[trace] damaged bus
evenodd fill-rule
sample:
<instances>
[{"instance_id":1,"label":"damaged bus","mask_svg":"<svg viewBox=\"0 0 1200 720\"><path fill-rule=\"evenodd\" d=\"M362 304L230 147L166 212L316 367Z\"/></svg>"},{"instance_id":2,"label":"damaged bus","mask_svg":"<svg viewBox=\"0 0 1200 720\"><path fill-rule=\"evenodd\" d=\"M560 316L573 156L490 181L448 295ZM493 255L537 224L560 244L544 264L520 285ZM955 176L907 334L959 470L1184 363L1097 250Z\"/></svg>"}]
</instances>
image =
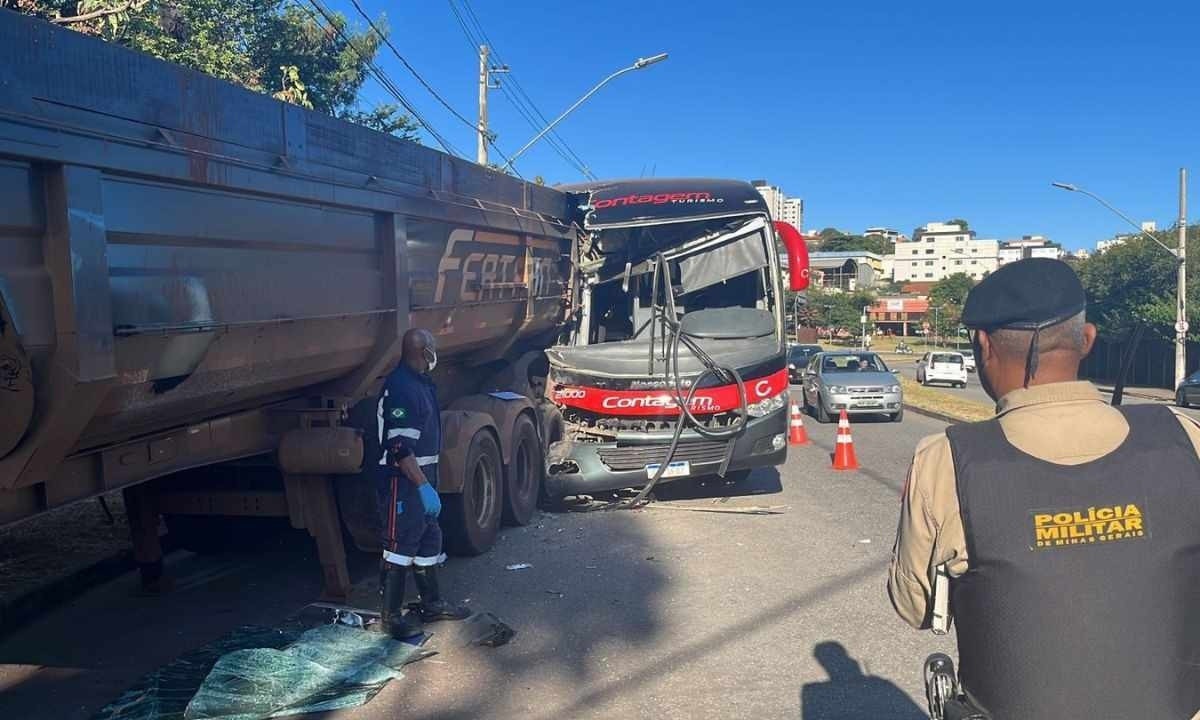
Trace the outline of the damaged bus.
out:
<instances>
[{"instance_id":1,"label":"damaged bus","mask_svg":"<svg viewBox=\"0 0 1200 720\"><path fill-rule=\"evenodd\" d=\"M563 187L578 203L581 233L573 254L573 322L564 341L549 350L548 395L562 414L561 436L548 448L546 491L551 498L644 486L642 497L659 481L711 475L738 481L756 468L785 462L789 399L784 330L784 274L795 292L808 285L807 251L798 230L785 223L773 222L763 197L748 182L702 179L641 179ZM786 267L781 264L780 243L786 248Z\"/></svg>"}]
</instances>

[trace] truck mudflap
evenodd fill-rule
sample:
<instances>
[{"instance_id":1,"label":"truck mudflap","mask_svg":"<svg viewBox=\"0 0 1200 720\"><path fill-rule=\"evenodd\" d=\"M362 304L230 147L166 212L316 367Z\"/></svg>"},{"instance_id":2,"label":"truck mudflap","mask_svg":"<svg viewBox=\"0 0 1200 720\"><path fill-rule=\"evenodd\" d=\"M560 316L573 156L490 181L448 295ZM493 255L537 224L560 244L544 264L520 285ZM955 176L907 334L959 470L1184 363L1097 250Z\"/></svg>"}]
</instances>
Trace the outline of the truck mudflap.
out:
<instances>
[{"instance_id":1,"label":"truck mudflap","mask_svg":"<svg viewBox=\"0 0 1200 720\"><path fill-rule=\"evenodd\" d=\"M597 442L568 439L552 443L547 454L546 494L554 498L645 486L657 466L666 459L671 437L671 433L621 433L615 441ZM732 453L726 474L755 468L780 465L786 461L787 410L778 410L761 418L751 419L745 430L733 439ZM729 449L725 440L710 440L692 431L685 431L665 473L660 482L717 475Z\"/></svg>"}]
</instances>

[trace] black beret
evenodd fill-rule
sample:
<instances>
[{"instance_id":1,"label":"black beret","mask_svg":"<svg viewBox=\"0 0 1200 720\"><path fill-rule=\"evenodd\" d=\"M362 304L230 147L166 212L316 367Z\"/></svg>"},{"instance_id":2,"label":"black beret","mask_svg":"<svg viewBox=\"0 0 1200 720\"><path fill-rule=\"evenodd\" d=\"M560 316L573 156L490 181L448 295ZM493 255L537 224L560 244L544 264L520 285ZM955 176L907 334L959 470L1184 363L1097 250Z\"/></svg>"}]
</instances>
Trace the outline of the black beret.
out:
<instances>
[{"instance_id":1,"label":"black beret","mask_svg":"<svg viewBox=\"0 0 1200 720\"><path fill-rule=\"evenodd\" d=\"M1086 309L1086 298L1082 284L1073 269L1062 261L1046 258L1030 258L1008 264L985 278L969 292L964 305L961 321L966 328L987 330L1005 328L1033 330L1050 326L1071 318Z\"/></svg>"}]
</instances>

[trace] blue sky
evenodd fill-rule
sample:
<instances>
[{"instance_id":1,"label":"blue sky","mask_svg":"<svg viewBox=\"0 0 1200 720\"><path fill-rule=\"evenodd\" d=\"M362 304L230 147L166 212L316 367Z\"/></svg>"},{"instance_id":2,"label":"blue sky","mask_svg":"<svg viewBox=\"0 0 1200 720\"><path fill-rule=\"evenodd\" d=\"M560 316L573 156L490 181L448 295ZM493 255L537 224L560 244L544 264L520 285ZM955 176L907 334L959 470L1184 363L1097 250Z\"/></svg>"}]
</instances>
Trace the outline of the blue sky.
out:
<instances>
[{"instance_id":1,"label":"blue sky","mask_svg":"<svg viewBox=\"0 0 1200 720\"><path fill-rule=\"evenodd\" d=\"M669 2L610 0L604 4L473 0L471 5L503 61L546 116L553 117L604 76L642 56L668 51L670 60L615 80L559 126L561 135L601 178L642 175L763 178L806 200L806 230L832 226L854 231L880 224L910 232L921 223L966 217L981 236L1002 239L1040 233L1075 249L1128 229L1121 221L1084 196L1050 188L1053 179L1088 187L1134 217L1169 225L1176 215L1178 167L1189 167L1200 189L1200 3L1188 1L1092 2L915 2ZM458 111L472 120L476 114L478 60L445 0L394 2L359 0L368 13L386 14L397 48ZM473 159L473 131L444 110L384 47L377 60L433 125ZM501 148L511 153L535 133L502 92L492 92L489 113ZM542 143L517 162L522 175L560 182L580 179L579 173ZM349 0L327 0L352 19L358 18ZM374 83L365 92L370 100L388 99ZM1200 218L1200 190L1196 191L1193 215Z\"/></svg>"}]
</instances>

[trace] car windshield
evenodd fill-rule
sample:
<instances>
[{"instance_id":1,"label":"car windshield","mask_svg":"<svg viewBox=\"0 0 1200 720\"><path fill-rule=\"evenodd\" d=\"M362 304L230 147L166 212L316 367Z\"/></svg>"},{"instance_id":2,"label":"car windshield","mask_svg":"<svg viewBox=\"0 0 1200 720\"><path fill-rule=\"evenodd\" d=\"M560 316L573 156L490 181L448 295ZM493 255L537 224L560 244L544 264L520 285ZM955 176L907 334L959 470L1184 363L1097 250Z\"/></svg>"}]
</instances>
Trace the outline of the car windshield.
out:
<instances>
[{"instance_id":1,"label":"car windshield","mask_svg":"<svg viewBox=\"0 0 1200 720\"><path fill-rule=\"evenodd\" d=\"M879 356L872 353L863 353L861 354L831 355L822 358L822 373L877 372L890 372Z\"/></svg>"},{"instance_id":2,"label":"car windshield","mask_svg":"<svg viewBox=\"0 0 1200 720\"><path fill-rule=\"evenodd\" d=\"M804 362L816 352L820 350L809 346L793 346L789 348L788 359L790 363Z\"/></svg>"}]
</instances>

